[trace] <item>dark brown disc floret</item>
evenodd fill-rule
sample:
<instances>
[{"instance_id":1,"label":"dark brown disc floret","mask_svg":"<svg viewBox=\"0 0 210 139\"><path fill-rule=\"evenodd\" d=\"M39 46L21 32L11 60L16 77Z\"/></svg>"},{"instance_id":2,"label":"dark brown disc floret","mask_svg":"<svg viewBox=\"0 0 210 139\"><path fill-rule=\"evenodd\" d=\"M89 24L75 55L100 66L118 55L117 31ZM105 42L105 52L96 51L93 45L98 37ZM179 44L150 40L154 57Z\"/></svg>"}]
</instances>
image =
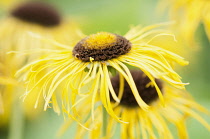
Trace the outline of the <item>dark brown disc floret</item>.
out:
<instances>
[{"instance_id":1,"label":"dark brown disc floret","mask_svg":"<svg viewBox=\"0 0 210 139\"><path fill-rule=\"evenodd\" d=\"M92 46L88 47L86 42L88 38L89 37L87 37L83 39L79 42L76 45L73 50L73 56L74 56L79 59L83 61L84 62L89 62L92 57L94 61L104 61L119 57L119 56L123 55L127 53L131 50L131 45L130 41L125 38L124 37L119 35L109 33L112 35L115 35L115 41L111 43L105 44L107 46L101 46L99 45L97 49L95 48L91 48ZM98 41L102 41L104 40L100 40ZM100 44L99 42L98 44Z\"/></svg>"},{"instance_id":2,"label":"dark brown disc floret","mask_svg":"<svg viewBox=\"0 0 210 139\"><path fill-rule=\"evenodd\" d=\"M45 3L41 2L28 2L23 4L22 4L15 8L11 13L12 16L21 20L24 21L37 24L48 27L55 26L59 25L61 21L61 18L58 12L51 6Z\"/></svg>"},{"instance_id":3,"label":"dark brown disc floret","mask_svg":"<svg viewBox=\"0 0 210 139\"><path fill-rule=\"evenodd\" d=\"M145 103L149 104L157 99L158 99L158 95L156 89L153 85L149 85L149 83L151 83L150 79L141 71L131 71L132 76L136 85L137 89L139 93L139 94ZM130 87L126 81L125 80L124 90L122 98L120 102L120 106L121 105L128 107L139 107L139 106L132 92ZM120 84L119 79L119 75L116 76L111 79L111 81L115 92L118 96L119 90L119 86ZM162 87L162 82L159 80L157 79L155 80L157 84L161 91ZM111 101L114 102L114 100L111 96Z\"/></svg>"}]
</instances>

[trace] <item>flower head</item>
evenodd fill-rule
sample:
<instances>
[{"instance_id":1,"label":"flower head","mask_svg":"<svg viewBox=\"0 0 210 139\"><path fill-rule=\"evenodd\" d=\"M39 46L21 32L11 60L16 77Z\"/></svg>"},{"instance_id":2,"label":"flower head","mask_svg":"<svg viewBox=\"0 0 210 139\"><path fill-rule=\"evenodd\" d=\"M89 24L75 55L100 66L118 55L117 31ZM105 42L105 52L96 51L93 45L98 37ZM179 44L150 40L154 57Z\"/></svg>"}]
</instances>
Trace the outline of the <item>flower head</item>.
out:
<instances>
[{"instance_id":1,"label":"flower head","mask_svg":"<svg viewBox=\"0 0 210 139\"><path fill-rule=\"evenodd\" d=\"M41 99L45 99L45 104L44 109L46 110L50 103L52 102L55 109L59 111L59 104L57 99L60 94L62 101L62 110L68 113L73 109L75 105L93 93L92 102L92 113L94 113L95 98L98 93L100 94L100 98L104 106L109 114L119 121L122 121L114 114L110 100L110 95L118 104L120 101L119 96L116 95L110 80L111 75L110 71L115 71L120 74L121 87L124 83L124 79L127 81L136 99L138 104L143 110L147 110L149 106L144 102L139 94L136 86L129 70L128 65L141 69L149 78L154 86L162 103L164 103L163 97L160 89L155 79L156 78L161 79L178 88L184 89L185 83L181 83L181 78L173 69L172 63L177 63L181 65L185 65L189 63L174 53L161 48L161 46L150 45L150 41L155 38L162 35L166 35L166 33L159 29L153 29L159 27L163 24L158 25L153 25L141 29L139 26L132 29L124 36L117 35L112 33L102 32L88 36L82 39L74 46L68 46L52 41L60 49L52 50L41 58L27 65L18 71L17 74L26 81L27 86L25 96L26 97L32 93L37 93L34 89L39 87L37 102ZM94 119L94 114L92 118ZM123 89L121 91L122 94Z\"/></svg>"},{"instance_id":2,"label":"flower head","mask_svg":"<svg viewBox=\"0 0 210 139\"><path fill-rule=\"evenodd\" d=\"M77 38L79 30L75 23L74 24L71 20L71 23L68 18L62 18L60 14L55 8L48 4L41 2L26 2L20 4L11 10L8 16L2 19L1 18L0 29L0 41L1 49L7 51L5 52L12 51L21 51L31 49L47 48L48 46L47 45L43 45L44 43L38 39L32 38L29 32L37 33L40 34L46 38L54 39L64 43L67 39L70 43L69 39L70 37L73 42L75 38ZM66 31L70 33L66 35Z\"/></svg>"},{"instance_id":3,"label":"flower head","mask_svg":"<svg viewBox=\"0 0 210 139\"><path fill-rule=\"evenodd\" d=\"M162 107L161 103L158 97L157 92L155 88L151 83L150 79L141 71L133 70L131 73L138 89L138 93L147 104L150 105L150 109L148 111L144 111L138 104L134 96L130 87L126 81L124 87L124 91L119 104L115 105L116 102L111 98L114 113L127 123L120 123L120 135L122 139L138 138L142 138L144 139L149 138L158 139L156 138L167 139L173 139L174 135L170 129L168 125L172 124L176 127L178 134L179 139L187 139L188 137L186 122L187 118L193 118L197 120L209 130L210 130L210 125L200 116L198 112L205 114L210 115L210 112L204 108L194 101L192 97L187 92L173 87L166 84L159 80L157 80L159 86L163 92L163 96L165 100L165 107ZM87 118L84 114L90 115L91 111L91 105L87 103L92 100L90 96L89 98L79 104L78 105L79 113L84 115L80 120L80 121L84 122L83 125L90 127L90 131L88 131L82 126L78 125L78 129L76 133L76 138L83 138L86 133L88 133L91 139L97 139L101 137L102 133L103 119L102 121L103 115L101 111L101 105L97 106L95 113L96 115L96 121L92 123L91 121L91 117ZM111 138L117 131L116 127L118 123L112 116L107 118L106 136L102 136L105 138ZM113 87L117 93L120 89L119 74L111 79ZM59 132L63 133L71 123L72 119L70 117L70 120L66 122Z\"/></svg>"},{"instance_id":4,"label":"flower head","mask_svg":"<svg viewBox=\"0 0 210 139\"><path fill-rule=\"evenodd\" d=\"M48 27L49 26L58 26L61 22L61 17L59 13L52 7L46 4L38 2L29 2L21 4L12 10L11 15L16 18L23 21L30 23L38 24L42 26Z\"/></svg>"},{"instance_id":5,"label":"flower head","mask_svg":"<svg viewBox=\"0 0 210 139\"><path fill-rule=\"evenodd\" d=\"M183 40L188 41L186 42L192 44L193 40L195 40L194 36L195 36L196 29L197 29L200 23L204 24L205 26L206 32L208 36L209 40L210 38L210 34L209 36L210 28L209 30L210 20L210 1L208 0L167 0L162 0L161 4L160 2L161 9L164 9L163 6L168 8L169 6L170 15L171 19L177 21L178 26L181 37L183 37Z\"/></svg>"},{"instance_id":6,"label":"flower head","mask_svg":"<svg viewBox=\"0 0 210 139\"><path fill-rule=\"evenodd\" d=\"M69 19L62 18L59 12L53 7L45 3L41 2L25 2L27 3L22 3L15 7L10 11L8 16L1 19L0 26L0 111L1 115L0 119L0 126L2 122L7 123L11 110L12 105L15 99L18 97L17 94L24 92L23 87L24 85L20 83L17 83L17 80L14 76L15 72L22 66L36 57L41 54L36 53L37 51L39 52L41 48L43 49L47 49L49 45L42 45L45 44L42 40L33 38L29 32L38 33L42 35L46 38L52 38L59 41L65 43L68 39L69 44L73 42L75 37L77 38L79 30L75 23L69 21ZM34 110L32 110L37 97L34 93L35 96L31 95L28 99L27 104L25 104L24 109L28 109L25 112L27 116L31 118L36 115ZM33 52L37 54L32 56L28 55L27 51L33 49ZM65 34L67 30L70 34ZM15 51L21 51L21 54Z\"/></svg>"}]
</instances>

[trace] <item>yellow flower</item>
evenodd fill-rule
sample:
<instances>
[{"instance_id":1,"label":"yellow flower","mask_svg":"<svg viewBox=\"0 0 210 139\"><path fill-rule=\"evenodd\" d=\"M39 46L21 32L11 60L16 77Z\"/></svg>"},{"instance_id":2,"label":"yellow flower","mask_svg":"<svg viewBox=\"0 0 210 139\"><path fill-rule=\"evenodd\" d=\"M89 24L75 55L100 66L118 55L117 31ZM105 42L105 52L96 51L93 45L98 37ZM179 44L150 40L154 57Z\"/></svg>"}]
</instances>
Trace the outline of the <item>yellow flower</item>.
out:
<instances>
[{"instance_id":1,"label":"yellow flower","mask_svg":"<svg viewBox=\"0 0 210 139\"><path fill-rule=\"evenodd\" d=\"M149 111L144 111L138 104L132 92L130 87L127 82L125 83L123 95L119 104L120 105L115 105L115 101L111 98L114 113L127 123L120 123L120 137L116 138L127 139L173 139L174 137L169 127L170 124L172 124L177 128L179 139L188 139L188 136L186 124L186 120L189 118L193 118L199 121L203 125L210 131L210 125L200 116L198 112L205 114L210 115L210 112L194 101L188 92L173 87L166 84L159 80L157 80L159 86L162 91L165 102L165 107L162 106L160 101L156 90L153 84L151 84L150 79L141 71L130 71L133 77L137 87L139 94L142 98L150 107ZM101 110L101 106L95 106L97 107L95 112L96 118L95 122L92 123L90 115L91 111L91 105L88 103L92 100L90 96L89 98L79 104L78 105L79 112L82 116L79 120L83 122L83 125L89 127L91 131L88 131L83 127L79 125L78 126L75 138L82 138L88 133L90 139L97 139L102 138L103 115ZM108 117L107 120L106 136L103 136L103 138L110 139L117 132L119 128L116 129L118 123L113 117ZM112 83L115 90L118 93L120 89L120 81L119 75L112 78ZM71 124L72 120L73 119L69 119L60 130L60 135L64 133Z\"/></svg>"},{"instance_id":2,"label":"yellow flower","mask_svg":"<svg viewBox=\"0 0 210 139\"><path fill-rule=\"evenodd\" d=\"M2 0L0 1L0 5L1 11L2 9L7 10L18 3L20 3L22 1L27 1L25 0Z\"/></svg>"},{"instance_id":3,"label":"yellow flower","mask_svg":"<svg viewBox=\"0 0 210 139\"><path fill-rule=\"evenodd\" d=\"M41 41L33 38L29 33L30 32L41 34L46 37L48 38L55 39L64 43L66 43L69 39L70 37L73 42L76 37L77 37L76 33L79 32L78 28L75 23L74 23L68 19L64 18L61 17L57 10L53 7L45 3L39 2L26 2L28 3L23 3L14 8L10 11L9 16L2 19L1 20L0 25L0 29L1 49L5 49L8 51L12 51L27 50L33 48L38 48L43 47L43 42L39 42ZM65 33L68 32L72 32L68 34Z\"/></svg>"},{"instance_id":4,"label":"yellow flower","mask_svg":"<svg viewBox=\"0 0 210 139\"><path fill-rule=\"evenodd\" d=\"M132 28L124 37L113 33L101 32L88 36L79 41L74 47L70 45L68 46L52 41L56 46L60 47L60 49L53 50L49 50L49 52L41 58L27 65L18 71L17 74L21 79L25 81L27 86L25 96L26 97L31 94L36 93L37 95L37 104L40 98L45 100L44 110L46 110L50 103L52 102L55 110L59 113L60 109L58 98L62 98L62 111L69 113L71 110L71 106L75 105L84 99L90 94L93 94L92 101L91 100L93 112L94 110L95 98L100 88L100 98L108 113L114 117L119 121L121 121L114 113L111 106L109 90L111 92L111 96L118 102L121 100L116 95L111 84L110 77L110 71L117 71L120 75L121 81L121 85L123 85L123 78L128 82L137 101L139 106L141 106L143 110L147 110L149 107L142 99L139 95L132 77L128 68L128 65L141 69L150 79L157 90L159 96L162 103L164 102L162 94L153 77L161 79L178 88L184 89L185 83L181 83L181 78L173 69L172 64L177 63L181 65L189 64L183 58L176 54L161 48L161 46L150 45L150 41L162 35L170 35L157 28L166 24L159 24L157 25L153 25L142 28L139 26ZM39 88L38 92L33 89ZM46 75L44 71L48 71ZM78 101L78 96L81 96Z\"/></svg>"},{"instance_id":5,"label":"yellow flower","mask_svg":"<svg viewBox=\"0 0 210 139\"><path fill-rule=\"evenodd\" d=\"M3 101L1 93L0 94L0 114L2 114L4 110L3 107Z\"/></svg>"},{"instance_id":6,"label":"yellow flower","mask_svg":"<svg viewBox=\"0 0 210 139\"><path fill-rule=\"evenodd\" d=\"M47 49L49 45L42 45L44 44L42 40L36 39L31 36L30 33L31 32L42 34L46 38L50 38L64 43L69 42L70 45L77 37L80 32L76 24L71 21L67 18L62 18L56 9L49 5L45 3L39 2L27 2L19 5L11 10L8 16L1 19L0 26L0 100L1 98L0 106L2 114L1 116L5 117L5 119L9 118L9 116L14 98L18 97L17 94L23 91L23 84L19 83L18 85L14 76L15 72L22 66L34 58L38 56L37 52L40 48ZM35 111L32 109L36 100L33 96L30 96L24 106L27 117L32 117L36 116ZM33 49L33 52L37 54L32 56L25 54L27 53L21 54L14 52L17 51L24 51ZM2 122L6 122L7 120L0 120L0 126ZM66 34L67 31L70 34Z\"/></svg>"},{"instance_id":7,"label":"yellow flower","mask_svg":"<svg viewBox=\"0 0 210 139\"><path fill-rule=\"evenodd\" d=\"M9 71L8 70L10 67L7 66L8 64L3 63L1 56L0 57L0 120L1 118L0 123L0 128L3 124L4 125L8 122L10 110L9 109L11 106L12 99L11 95L7 95L10 94L12 91L12 87L10 86L15 86L19 83L13 78L8 76L6 76Z\"/></svg>"},{"instance_id":8,"label":"yellow flower","mask_svg":"<svg viewBox=\"0 0 210 139\"><path fill-rule=\"evenodd\" d=\"M162 7L169 7L170 11L170 16L172 20L176 20L178 25L177 27L179 28L178 30L182 36L184 38L182 39L188 42L186 43L190 43L194 42L195 38L194 37L196 30L201 22L202 23L205 25L206 32L208 35L209 40L210 38L210 14L210 1L208 0L162 0L162 2L160 4L160 8L163 9L165 9Z\"/></svg>"}]
</instances>

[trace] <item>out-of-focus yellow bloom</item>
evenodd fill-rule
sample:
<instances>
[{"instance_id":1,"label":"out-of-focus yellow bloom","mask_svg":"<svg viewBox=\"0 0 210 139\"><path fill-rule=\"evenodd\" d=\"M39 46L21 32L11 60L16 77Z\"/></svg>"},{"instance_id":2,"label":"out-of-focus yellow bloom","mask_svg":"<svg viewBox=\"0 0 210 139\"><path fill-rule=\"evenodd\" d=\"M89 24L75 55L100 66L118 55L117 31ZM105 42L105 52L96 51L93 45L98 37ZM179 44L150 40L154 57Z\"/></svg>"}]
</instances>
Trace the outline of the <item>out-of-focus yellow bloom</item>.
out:
<instances>
[{"instance_id":1,"label":"out-of-focus yellow bloom","mask_svg":"<svg viewBox=\"0 0 210 139\"><path fill-rule=\"evenodd\" d=\"M22 1L27 1L25 0L0 0L0 8L3 9L1 8L6 9L7 9L11 7L12 6L13 6Z\"/></svg>"},{"instance_id":2,"label":"out-of-focus yellow bloom","mask_svg":"<svg viewBox=\"0 0 210 139\"><path fill-rule=\"evenodd\" d=\"M157 93L153 85L150 81L148 77L140 71L132 71L131 73L137 86L140 95L147 104L150 105L150 109L147 111L142 110L138 105L136 101L128 84L126 83L124 87L124 91L119 105L115 105L113 99L111 99L113 108L115 114L121 118L121 120L127 122L120 124L120 136L122 137L116 137L123 139L141 139L173 139L174 135L169 128L169 125L172 124L175 126L178 132L178 137L181 139L188 139L188 136L186 124L186 120L189 118L193 118L199 121L203 125L210 131L210 125L201 117L199 113L210 115L210 112L194 101L188 92L175 88L164 83L159 80L159 85L163 93L163 96L165 100L165 107L162 106ZM86 126L85 128L78 125L78 129L76 133L76 138L82 138L88 133L90 139L100 139L98 138L108 139L112 138L116 131L117 124L119 124L114 118L108 116L107 123L106 136L102 136L103 116L101 109L101 105L97 106L95 111L96 119L92 124L90 113L91 113L91 105L89 104L91 101L91 97L90 97L79 104L78 103L79 114L83 115L83 118L79 117L81 122L83 122L83 126ZM119 91L119 76L112 78L113 88L114 86L115 91ZM72 119L66 122L60 131L61 135L71 125ZM87 131L87 127L89 127L91 131Z\"/></svg>"},{"instance_id":3,"label":"out-of-focus yellow bloom","mask_svg":"<svg viewBox=\"0 0 210 139\"><path fill-rule=\"evenodd\" d=\"M23 91L23 84L19 83L18 86L14 84L11 84L11 82L17 82L14 76L15 72L22 66L34 58L38 56L38 53L32 56L25 54L19 54L18 51L22 51L23 53L28 50L34 49L34 54L41 48L46 49L53 46L46 45L42 40L31 37L30 32L37 33L42 35L46 38L54 39L61 42L71 44L80 32L76 24L71 21L67 18L62 18L58 12L51 6L45 3L39 2L28 2L20 4L11 11L8 16L1 19L0 24L0 58L1 66L0 70L1 74L0 81L1 82L0 89L0 97L1 101L0 104L2 114L0 115L8 118L11 110L11 106L14 98L19 96L15 95L21 92L15 92L15 90L21 91L21 88ZM25 107L25 111L28 117L32 117L36 116L35 111L33 108L37 98L31 95L28 99L26 103L24 103ZM1 118L0 123L6 121ZM65 33L68 32L68 34Z\"/></svg>"},{"instance_id":4,"label":"out-of-focus yellow bloom","mask_svg":"<svg viewBox=\"0 0 210 139\"><path fill-rule=\"evenodd\" d=\"M4 63L6 62L1 60L4 59L1 56L3 55L0 55L0 119L0 127L8 122L10 111L9 107L10 108L12 104L12 96L9 94L11 94L13 90L13 86L19 85L18 84L18 82L13 78L9 76L7 76L10 71L7 69L11 69L13 67L10 67L8 63Z\"/></svg>"},{"instance_id":5,"label":"out-of-focus yellow bloom","mask_svg":"<svg viewBox=\"0 0 210 139\"><path fill-rule=\"evenodd\" d=\"M166 24L157 24L142 28L139 26L132 28L124 37L113 33L101 32L85 37L73 46L69 45L69 46L52 41L59 49L48 50L45 56L25 66L16 73L27 85L25 97L29 96L34 93L38 94L37 103L40 99L45 100L44 110L46 110L52 101L54 109L58 112L60 112L60 107L58 103L58 95L61 96L63 112L69 113L71 110L71 106L85 99L88 95L93 94L92 101L91 100L93 112L94 113L95 98L98 93L100 94L100 98L108 113L120 122L121 120L115 115L111 106L109 90L111 92L111 96L118 102L120 101L118 95L117 97L110 82L110 71L115 71L119 73L121 78L121 85L123 85L123 78L127 81L131 87L138 104L143 110L147 110L149 107L142 99L139 95L136 87L127 65L129 65L140 69L148 76L155 87L162 103L165 103L161 92L154 79L155 78L161 79L178 88L184 89L185 83L181 83L181 78L174 70L172 64L177 63L184 66L188 64L188 62L178 55L174 53L161 48L161 46L151 45L150 42L159 36L166 34L173 37L173 35L166 33L166 31L160 28ZM83 97L77 101L77 96L81 96ZM34 90L39 87L39 92ZM44 74L47 69L48 73ZM171 47L169 43L167 47Z\"/></svg>"},{"instance_id":6,"label":"out-of-focus yellow bloom","mask_svg":"<svg viewBox=\"0 0 210 139\"><path fill-rule=\"evenodd\" d=\"M4 110L3 107L3 101L1 93L0 94L0 114L2 114Z\"/></svg>"},{"instance_id":7,"label":"out-of-focus yellow bloom","mask_svg":"<svg viewBox=\"0 0 210 139\"><path fill-rule=\"evenodd\" d=\"M10 51L29 50L27 49L43 48L43 42L39 40L34 38L29 35L29 32L37 33L42 35L48 38L63 42L63 43L70 42L69 40L73 41L78 35L75 33L79 32L77 25L68 19L66 18L61 17L58 12L54 8L49 5L45 3L39 2L26 2L28 3L23 3L12 9L7 17L1 19L0 26L0 33L1 31L0 38L1 40L0 45L2 50ZM66 32L71 32L67 34Z\"/></svg>"},{"instance_id":8,"label":"out-of-focus yellow bloom","mask_svg":"<svg viewBox=\"0 0 210 139\"><path fill-rule=\"evenodd\" d=\"M210 39L210 9L210 1L208 0L162 0L160 4L160 8L163 9L165 9L162 7L169 8L170 17L171 19L176 21L178 26L177 25L175 29L180 33L181 38L186 42L191 44L189 45L192 45L195 39L194 37L195 35L196 30L201 22L202 23L205 25L206 32L208 35L209 41Z\"/></svg>"}]
</instances>

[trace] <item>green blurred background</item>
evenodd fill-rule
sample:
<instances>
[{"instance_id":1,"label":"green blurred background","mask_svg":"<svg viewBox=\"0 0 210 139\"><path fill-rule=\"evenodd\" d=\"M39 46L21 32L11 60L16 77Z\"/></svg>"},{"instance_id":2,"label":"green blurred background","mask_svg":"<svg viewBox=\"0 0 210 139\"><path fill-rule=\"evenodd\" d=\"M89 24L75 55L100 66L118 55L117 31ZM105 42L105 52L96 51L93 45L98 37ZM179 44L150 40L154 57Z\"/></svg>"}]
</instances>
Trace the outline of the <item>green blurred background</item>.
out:
<instances>
[{"instance_id":1,"label":"green blurred background","mask_svg":"<svg viewBox=\"0 0 210 139\"><path fill-rule=\"evenodd\" d=\"M55 6L66 16L70 17L72 21L77 22L83 31L87 34L94 33L100 31L105 31L118 33L124 35L128 30L131 25L136 25L140 24L144 25L148 25L161 22L168 21L167 15L162 15L157 13L157 0L44 0ZM180 72L184 82L188 82L191 84L187 88L190 93L194 96L195 100L210 110L210 73L210 45L204 30L203 25L200 26L196 34L196 37L201 45L201 49L193 55L190 56L195 58L191 61L189 66L183 68ZM35 118L33 121L25 120L25 125L24 130L23 139L54 139L58 129L59 129L63 122L63 117L55 114L50 108L47 112L43 112L40 116ZM190 118L187 122L190 139L210 139L210 132L206 129L198 122ZM61 139L69 139L73 138L75 131L75 125L73 125L64 135ZM7 139L7 135L8 131L5 128L4 132L0 132L0 139ZM210 124L210 117L204 117ZM119 133L116 133L115 139L119 138Z\"/></svg>"}]
</instances>

